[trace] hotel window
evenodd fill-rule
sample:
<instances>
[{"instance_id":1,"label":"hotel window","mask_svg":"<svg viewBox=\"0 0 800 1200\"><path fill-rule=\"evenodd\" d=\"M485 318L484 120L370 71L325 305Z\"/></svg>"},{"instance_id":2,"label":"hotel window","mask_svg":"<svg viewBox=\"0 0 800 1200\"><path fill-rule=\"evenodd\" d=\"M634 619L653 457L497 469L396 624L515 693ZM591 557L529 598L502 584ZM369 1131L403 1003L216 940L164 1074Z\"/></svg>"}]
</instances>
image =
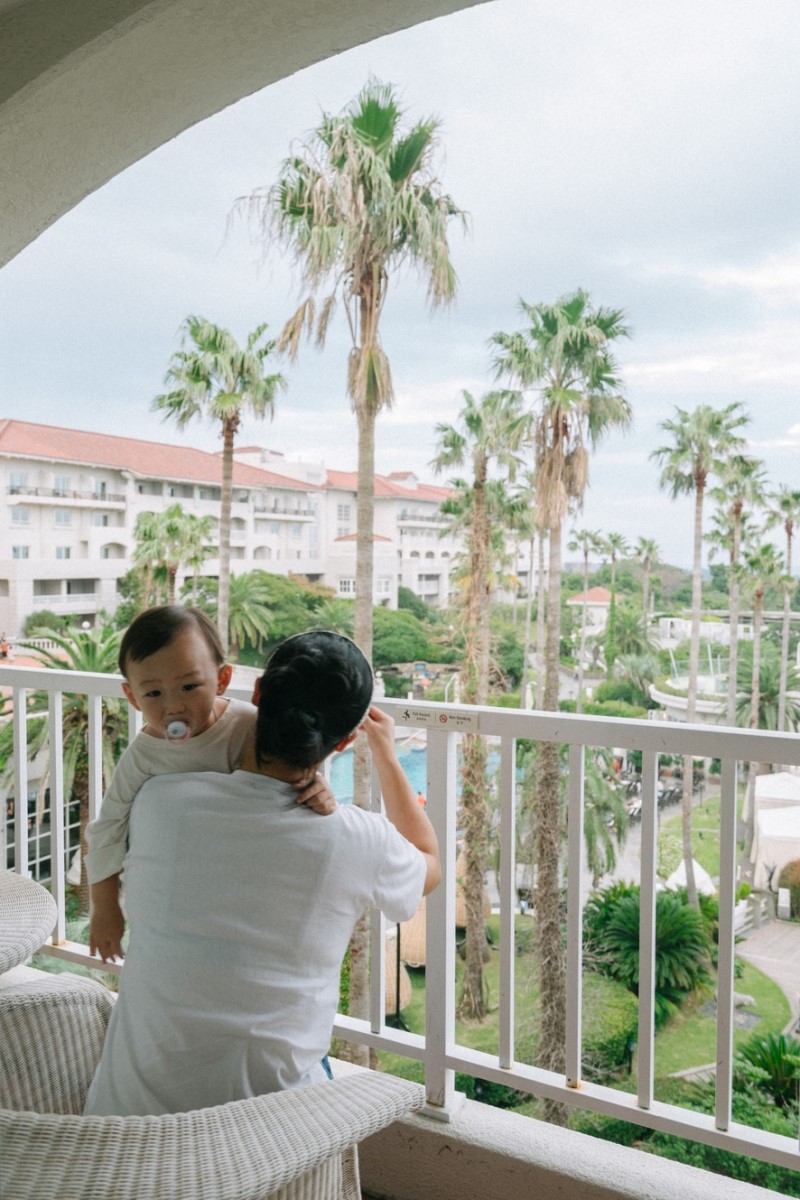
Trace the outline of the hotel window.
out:
<instances>
[{"instance_id":1,"label":"hotel window","mask_svg":"<svg viewBox=\"0 0 800 1200\"><path fill-rule=\"evenodd\" d=\"M71 519L72 515L70 510L64 509L56 509L54 518L56 526L69 526L71 523Z\"/></svg>"},{"instance_id":2,"label":"hotel window","mask_svg":"<svg viewBox=\"0 0 800 1200\"><path fill-rule=\"evenodd\" d=\"M274 535L280 534L281 525L277 522L269 522L269 532Z\"/></svg>"},{"instance_id":3,"label":"hotel window","mask_svg":"<svg viewBox=\"0 0 800 1200\"><path fill-rule=\"evenodd\" d=\"M391 591L391 577L379 577L377 581L377 586L376 590L378 595L388 595Z\"/></svg>"},{"instance_id":4,"label":"hotel window","mask_svg":"<svg viewBox=\"0 0 800 1200\"><path fill-rule=\"evenodd\" d=\"M56 559L67 559L71 558L71 548L68 546L57 546L55 549L55 555Z\"/></svg>"},{"instance_id":5,"label":"hotel window","mask_svg":"<svg viewBox=\"0 0 800 1200\"><path fill-rule=\"evenodd\" d=\"M25 545L16 545L12 547L12 559L29 559L29 546Z\"/></svg>"},{"instance_id":6,"label":"hotel window","mask_svg":"<svg viewBox=\"0 0 800 1200\"><path fill-rule=\"evenodd\" d=\"M293 539L299 539L302 535L302 525L299 523L291 523L291 535Z\"/></svg>"},{"instance_id":7,"label":"hotel window","mask_svg":"<svg viewBox=\"0 0 800 1200\"><path fill-rule=\"evenodd\" d=\"M56 476L54 480L54 494L59 495L67 495L70 490L70 485L71 481L70 477L60 476Z\"/></svg>"},{"instance_id":8,"label":"hotel window","mask_svg":"<svg viewBox=\"0 0 800 1200\"><path fill-rule=\"evenodd\" d=\"M338 582L338 595L355 595L355 578L340 578Z\"/></svg>"},{"instance_id":9,"label":"hotel window","mask_svg":"<svg viewBox=\"0 0 800 1200\"><path fill-rule=\"evenodd\" d=\"M16 493L26 488L28 483L28 477L26 472L11 472L9 478L9 487L12 494Z\"/></svg>"},{"instance_id":10,"label":"hotel window","mask_svg":"<svg viewBox=\"0 0 800 1200\"><path fill-rule=\"evenodd\" d=\"M92 514L92 525L99 527L105 527L109 525L109 513L96 512Z\"/></svg>"},{"instance_id":11,"label":"hotel window","mask_svg":"<svg viewBox=\"0 0 800 1200\"><path fill-rule=\"evenodd\" d=\"M28 525L30 521L30 511L28 507L22 506L16 506L11 508L11 520L13 525Z\"/></svg>"}]
</instances>

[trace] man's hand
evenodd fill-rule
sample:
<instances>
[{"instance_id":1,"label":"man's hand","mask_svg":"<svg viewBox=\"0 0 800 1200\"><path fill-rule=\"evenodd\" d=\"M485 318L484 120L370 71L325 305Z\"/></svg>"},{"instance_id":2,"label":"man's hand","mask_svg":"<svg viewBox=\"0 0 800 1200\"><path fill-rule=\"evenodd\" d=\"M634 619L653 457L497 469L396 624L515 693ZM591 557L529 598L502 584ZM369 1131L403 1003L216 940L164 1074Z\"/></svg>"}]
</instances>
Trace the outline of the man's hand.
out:
<instances>
[{"instance_id":1,"label":"man's hand","mask_svg":"<svg viewBox=\"0 0 800 1200\"><path fill-rule=\"evenodd\" d=\"M306 805L319 815L330 815L336 810L337 804L334 796L327 782L321 773L317 773L312 781L304 785L297 785L300 789L297 796L297 803Z\"/></svg>"}]
</instances>

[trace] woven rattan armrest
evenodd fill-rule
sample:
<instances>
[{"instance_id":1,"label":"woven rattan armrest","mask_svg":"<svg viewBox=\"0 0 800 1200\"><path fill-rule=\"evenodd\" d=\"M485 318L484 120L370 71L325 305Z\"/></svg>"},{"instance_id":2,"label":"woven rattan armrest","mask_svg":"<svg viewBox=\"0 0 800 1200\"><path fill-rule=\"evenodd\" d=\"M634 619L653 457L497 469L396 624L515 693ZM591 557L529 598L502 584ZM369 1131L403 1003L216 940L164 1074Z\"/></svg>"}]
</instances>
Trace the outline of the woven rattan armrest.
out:
<instances>
[{"instance_id":1,"label":"woven rattan armrest","mask_svg":"<svg viewBox=\"0 0 800 1200\"><path fill-rule=\"evenodd\" d=\"M351 1194L324 1181L312 1190L313 1170L424 1102L422 1087L398 1078L373 1072L303 1088L276 1093L193 1112L154 1117L96 1117L56 1116L0 1111L0 1194L4 1200L40 1200L45 1196L63 1200L264 1200L268 1197L302 1196L304 1200L331 1200ZM292 1180L305 1179L301 1192L291 1192Z\"/></svg>"}]
</instances>

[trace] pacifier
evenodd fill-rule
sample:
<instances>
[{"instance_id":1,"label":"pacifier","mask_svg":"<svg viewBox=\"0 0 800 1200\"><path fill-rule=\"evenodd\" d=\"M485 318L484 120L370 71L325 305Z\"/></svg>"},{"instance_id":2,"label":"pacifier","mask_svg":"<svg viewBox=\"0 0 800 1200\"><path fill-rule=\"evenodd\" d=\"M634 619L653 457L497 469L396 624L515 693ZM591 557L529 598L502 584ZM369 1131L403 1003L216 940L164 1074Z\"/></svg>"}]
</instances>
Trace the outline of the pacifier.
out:
<instances>
[{"instance_id":1,"label":"pacifier","mask_svg":"<svg viewBox=\"0 0 800 1200\"><path fill-rule=\"evenodd\" d=\"M169 740L176 741L181 741L186 739L189 735L189 727L186 722L176 719L168 723L165 730L166 736Z\"/></svg>"}]
</instances>

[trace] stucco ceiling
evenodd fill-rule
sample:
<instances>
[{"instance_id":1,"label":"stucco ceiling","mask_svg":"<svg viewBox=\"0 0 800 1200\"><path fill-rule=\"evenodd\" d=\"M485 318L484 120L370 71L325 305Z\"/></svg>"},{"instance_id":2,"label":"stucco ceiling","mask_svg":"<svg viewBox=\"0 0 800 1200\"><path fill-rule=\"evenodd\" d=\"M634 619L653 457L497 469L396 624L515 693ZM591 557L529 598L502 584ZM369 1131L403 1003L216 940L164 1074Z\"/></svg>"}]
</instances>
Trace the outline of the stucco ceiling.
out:
<instances>
[{"instance_id":1,"label":"stucco ceiling","mask_svg":"<svg viewBox=\"0 0 800 1200\"><path fill-rule=\"evenodd\" d=\"M107 180L189 126L270 83L353 46L473 4L481 0L303 0L199 0L0 0L0 266L11 258L63 214Z\"/></svg>"}]
</instances>

